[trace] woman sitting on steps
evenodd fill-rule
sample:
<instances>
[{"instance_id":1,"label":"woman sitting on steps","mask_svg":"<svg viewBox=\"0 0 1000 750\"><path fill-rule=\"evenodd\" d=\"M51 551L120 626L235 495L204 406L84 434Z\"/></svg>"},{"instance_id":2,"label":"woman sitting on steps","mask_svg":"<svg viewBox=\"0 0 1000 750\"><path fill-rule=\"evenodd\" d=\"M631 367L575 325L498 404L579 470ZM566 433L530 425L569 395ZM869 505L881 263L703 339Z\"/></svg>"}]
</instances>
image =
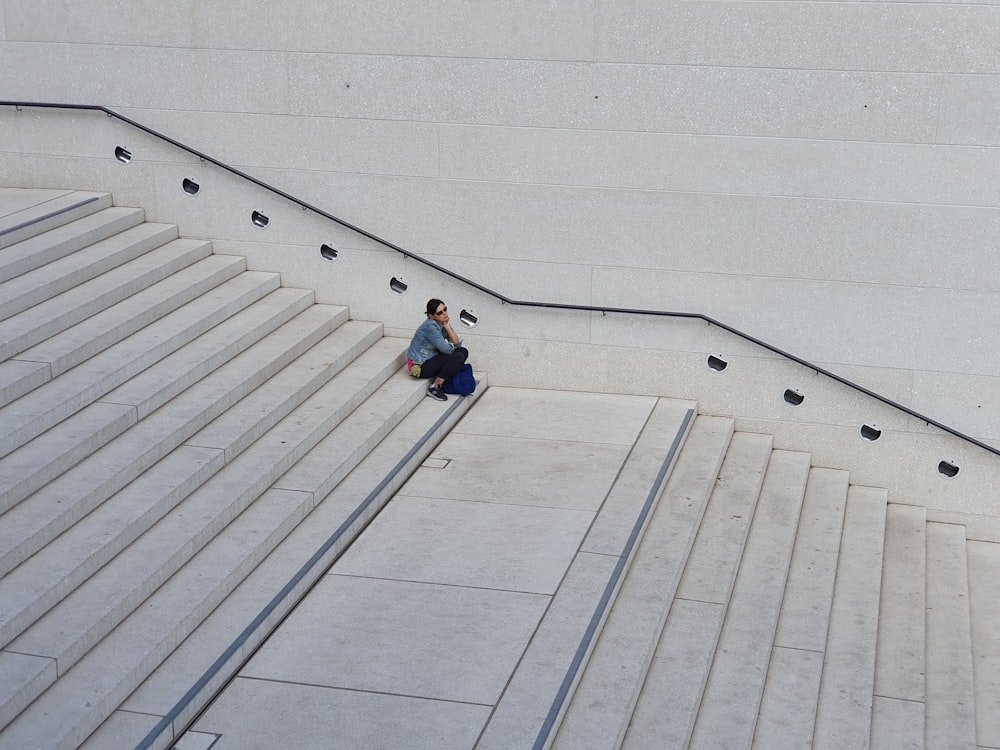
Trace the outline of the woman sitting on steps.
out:
<instances>
[{"instance_id":1,"label":"woman sitting on steps","mask_svg":"<svg viewBox=\"0 0 1000 750\"><path fill-rule=\"evenodd\" d=\"M427 318L417 329L407 351L407 360L408 372L413 377L432 380L427 389L427 395L441 401L446 401L447 397L442 388L444 382L453 375L458 372L468 357L468 351L461 346L462 342L451 326L447 308L440 299L432 299L427 302L425 313Z\"/></svg>"}]
</instances>

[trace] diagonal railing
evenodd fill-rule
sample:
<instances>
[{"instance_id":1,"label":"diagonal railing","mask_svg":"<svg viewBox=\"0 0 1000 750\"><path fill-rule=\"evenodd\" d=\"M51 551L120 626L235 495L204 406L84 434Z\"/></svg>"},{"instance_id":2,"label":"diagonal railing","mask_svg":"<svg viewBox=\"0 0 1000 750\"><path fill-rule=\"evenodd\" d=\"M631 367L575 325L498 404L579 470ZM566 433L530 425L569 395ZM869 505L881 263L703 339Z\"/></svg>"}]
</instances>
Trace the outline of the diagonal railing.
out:
<instances>
[{"instance_id":1,"label":"diagonal railing","mask_svg":"<svg viewBox=\"0 0 1000 750\"><path fill-rule=\"evenodd\" d=\"M525 307L644 316L697 319L807 368L871 398L995 455L1000 456L1000 450L833 372L777 347L725 323L700 313L516 300L433 262L242 171L104 106L79 104L15 101L0 101L0 106L23 108L35 108L96 111L122 122L235 175L347 229L433 269L438 272L506 304Z\"/></svg>"}]
</instances>

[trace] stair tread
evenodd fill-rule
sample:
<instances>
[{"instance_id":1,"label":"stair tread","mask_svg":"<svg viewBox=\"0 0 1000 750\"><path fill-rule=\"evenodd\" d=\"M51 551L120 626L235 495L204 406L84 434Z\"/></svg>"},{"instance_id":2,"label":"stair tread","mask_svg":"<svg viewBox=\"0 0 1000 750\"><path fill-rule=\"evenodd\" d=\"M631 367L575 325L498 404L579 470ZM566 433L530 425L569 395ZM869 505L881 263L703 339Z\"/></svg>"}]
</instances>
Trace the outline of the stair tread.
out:
<instances>
[{"instance_id":1,"label":"stair tread","mask_svg":"<svg viewBox=\"0 0 1000 750\"><path fill-rule=\"evenodd\" d=\"M252 569L304 514L305 494L283 491L266 491L230 525L226 534L211 539L202 552L163 585L153 600L134 612L108 637L96 643L82 659L67 671L61 666L61 677L52 685L6 728L3 740L12 746L78 747L150 671L182 641L186 630L197 625L221 600L241 568ZM39 719L56 708L60 719L56 722L43 722Z\"/></svg>"},{"instance_id":2,"label":"stair tread","mask_svg":"<svg viewBox=\"0 0 1000 750\"><path fill-rule=\"evenodd\" d=\"M47 363L15 360L0 361L0 406L4 406L48 381L50 377L50 369Z\"/></svg>"},{"instance_id":3,"label":"stair tread","mask_svg":"<svg viewBox=\"0 0 1000 750\"><path fill-rule=\"evenodd\" d=\"M139 419L142 419L237 356L314 304L312 291L290 288L277 288L219 323L108 392L102 399L114 403L132 404L137 408ZM347 317L347 310L340 307L342 319Z\"/></svg>"},{"instance_id":4,"label":"stair tread","mask_svg":"<svg viewBox=\"0 0 1000 750\"><path fill-rule=\"evenodd\" d=\"M199 299L226 282L233 280L246 273L254 274L248 279L277 275L245 271L245 259L234 256L210 255L155 284L43 341L20 354L17 358L50 363L53 378L82 363L145 327L160 321L188 303Z\"/></svg>"},{"instance_id":5,"label":"stair tread","mask_svg":"<svg viewBox=\"0 0 1000 750\"><path fill-rule=\"evenodd\" d=\"M751 743L770 658L802 503L808 479L811 458L809 454L775 450L767 468L719 640L718 650L709 674L700 710L692 732L691 747L746 747Z\"/></svg>"},{"instance_id":6,"label":"stair tread","mask_svg":"<svg viewBox=\"0 0 1000 750\"><path fill-rule=\"evenodd\" d=\"M158 462L136 479L31 557L30 564L20 566L0 580L0 595L6 603L0 616L0 643L6 643L97 572L101 567L224 465L223 451L182 446Z\"/></svg>"},{"instance_id":7,"label":"stair tread","mask_svg":"<svg viewBox=\"0 0 1000 750\"><path fill-rule=\"evenodd\" d=\"M733 432L733 420L699 415L695 420L615 601L553 743L553 748L572 748L607 747L609 741L618 742L624 734L656 643L662 630L689 551Z\"/></svg>"},{"instance_id":8,"label":"stair tread","mask_svg":"<svg viewBox=\"0 0 1000 750\"><path fill-rule=\"evenodd\" d=\"M65 670L106 634L114 622L137 605L192 555L247 507L355 406L354 402L366 398L372 377L386 376L399 365L400 350L397 341L377 343L281 421L246 451L230 462L141 537L12 642L11 650L57 657L61 671Z\"/></svg>"},{"instance_id":9,"label":"stair tread","mask_svg":"<svg viewBox=\"0 0 1000 750\"><path fill-rule=\"evenodd\" d=\"M122 705L122 710L165 716L243 630L326 541L330 534L344 523L361 498L389 472L413 443L415 426L423 431L431 427L439 414L439 409L413 413L413 406L423 400L423 385L404 375L395 375L366 401L367 414L352 414L286 474L287 479L303 462L314 461L327 464L326 477L307 469L305 474L312 478L293 491L310 493L316 506L305 523L299 525L206 620ZM392 430L398 434L385 445L379 444L366 451L373 438L378 444ZM274 489L290 489L278 486L289 481L275 483ZM332 483L332 494L322 492ZM399 433L406 434L407 440L400 440ZM410 423L400 427L404 419Z\"/></svg>"},{"instance_id":10,"label":"stair tread","mask_svg":"<svg viewBox=\"0 0 1000 750\"><path fill-rule=\"evenodd\" d=\"M573 678L574 661L594 618L603 616L598 607L608 587L614 583L616 568L627 548L631 534L670 454L672 444L679 446L692 425L697 405L693 402L659 398L606 497L578 554L572 562L549 608L480 739L479 750L497 750L513 747L531 747L542 728L547 732L553 727L551 712L566 710L559 702L561 682ZM676 469L679 453L672 457Z\"/></svg>"},{"instance_id":11,"label":"stair tread","mask_svg":"<svg viewBox=\"0 0 1000 750\"><path fill-rule=\"evenodd\" d=\"M1000 544L974 541L968 541L967 546L967 556L970 598L971 637L974 666L977 739L983 747L1000 747L1000 630L996 627L1000 619Z\"/></svg>"},{"instance_id":12,"label":"stair tread","mask_svg":"<svg viewBox=\"0 0 1000 750\"><path fill-rule=\"evenodd\" d=\"M872 702L871 750L924 750L924 703L883 697L875 695Z\"/></svg>"},{"instance_id":13,"label":"stair tread","mask_svg":"<svg viewBox=\"0 0 1000 750\"><path fill-rule=\"evenodd\" d=\"M0 284L0 319L5 319L130 261L155 248L177 237L177 226L146 222L127 229L112 236L89 245L77 251Z\"/></svg>"},{"instance_id":14,"label":"stair tread","mask_svg":"<svg viewBox=\"0 0 1000 750\"><path fill-rule=\"evenodd\" d=\"M175 655L156 673L167 678L168 692L152 691L159 710L167 711L189 685L178 686L174 665L180 659L182 675L208 666L203 656L183 662L185 653L218 655L220 640L226 645L240 630L233 627L233 612L247 614L278 589L273 584L289 571L289 562L301 565L303 550L312 551L317 534L326 535L342 521L345 502L358 503L359 487L373 484L371 469L359 473L353 486L346 488L338 503L328 501L326 516L300 527L277 554L272 551L316 504L311 491L269 488L251 507L197 554L136 611L34 704L27 712L44 711L45 704L58 705L66 726L53 730L78 742L89 734L141 683L172 651ZM391 409L390 424L423 398L423 385L400 373L375 391L373 412ZM352 414L312 450L329 455L329 442L345 446L343 433L355 430L354 440L366 441L359 430L349 422L370 423L374 413ZM412 430L395 441L393 462L413 444ZM401 352L398 339L385 349ZM400 408L399 398L407 393L409 402ZM355 465L364 452L351 451ZM424 418L423 423L440 414L440 409ZM13 724L11 735L17 738L18 724ZM185 640L196 626L195 636ZM364 458L370 463L379 459Z\"/></svg>"},{"instance_id":15,"label":"stair tread","mask_svg":"<svg viewBox=\"0 0 1000 750\"><path fill-rule=\"evenodd\" d=\"M852 485L848 493L842 541L830 618L814 735L814 747L840 750L868 745L870 734L884 535L887 491Z\"/></svg>"},{"instance_id":16,"label":"stair tread","mask_svg":"<svg viewBox=\"0 0 1000 750\"><path fill-rule=\"evenodd\" d=\"M0 730L4 727L29 705L33 698L56 679L56 661L45 657L0 651Z\"/></svg>"},{"instance_id":17,"label":"stair tread","mask_svg":"<svg viewBox=\"0 0 1000 750\"><path fill-rule=\"evenodd\" d=\"M924 624L926 608L926 510L921 507L891 504L887 507L882 589L878 625L878 643L875 679L875 694L884 697L923 702L925 698L924 679L926 665Z\"/></svg>"},{"instance_id":18,"label":"stair tread","mask_svg":"<svg viewBox=\"0 0 1000 750\"><path fill-rule=\"evenodd\" d=\"M6 228L15 221L7 218L17 213L34 207L40 204L57 198L61 198L74 192L67 189L39 188L22 188L5 186L0 188L0 227Z\"/></svg>"},{"instance_id":19,"label":"stair tread","mask_svg":"<svg viewBox=\"0 0 1000 750\"><path fill-rule=\"evenodd\" d=\"M211 255L211 243L192 240L173 240L136 258L11 317L0 323L0 360L13 356L162 280L167 276Z\"/></svg>"},{"instance_id":20,"label":"stair tread","mask_svg":"<svg viewBox=\"0 0 1000 750\"><path fill-rule=\"evenodd\" d=\"M849 472L821 467L814 467L810 472L800 520L800 527L793 554L775 640L776 645L793 648L824 652L826 647L827 628L835 584L849 483Z\"/></svg>"},{"instance_id":21,"label":"stair tread","mask_svg":"<svg viewBox=\"0 0 1000 750\"><path fill-rule=\"evenodd\" d=\"M399 340L380 339L381 325L359 321L349 321L338 328L324 342L288 365L255 391L252 398L242 399L238 409L231 409L201 429L186 442L192 445L223 448L229 457L244 449L264 431L274 425L275 416L285 411L283 405L297 398L297 393L303 389L313 390L328 379L336 370L330 371L335 362L348 361L369 350L371 346L394 348ZM332 351L338 354L338 360L331 359Z\"/></svg>"},{"instance_id":22,"label":"stair tread","mask_svg":"<svg viewBox=\"0 0 1000 750\"><path fill-rule=\"evenodd\" d=\"M928 748L951 747L976 747L975 703L965 530L963 526L931 522L926 525L927 554L926 623L926 661L925 740Z\"/></svg>"},{"instance_id":23,"label":"stair tread","mask_svg":"<svg viewBox=\"0 0 1000 750\"><path fill-rule=\"evenodd\" d=\"M394 376L374 395L392 409L395 399L420 401L374 450L315 508L307 523L301 523L279 545L199 626L152 674L96 732L85 747L136 745L150 728L149 722L133 722L136 710L162 716L202 677L205 669L227 648L242 629L300 569L306 557L328 542L330 533L358 510L360 501L381 486L380 502L384 503L432 448L435 441L455 423L468 408L473 399L461 399L447 406L447 420L442 423L441 405L423 398L423 384L414 382L407 376ZM196 702L173 723L178 728L194 716L206 697L200 695L201 703ZM253 637L235 657L229 671L239 666L246 651L253 648L257 641ZM228 671L214 681L208 680L208 695L228 677ZM420 444L429 432L433 434L422 452L414 453L413 447ZM353 537L347 536L330 554L335 557ZM320 558L317 574L322 574L330 562L326 558ZM162 738L155 747L167 747L169 739ZM326 447L319 445L313 451L322 452ZM307 578L299 590L310 586ZM280 609L271 624L281 617ZM380 506L370 508L373 514Z\"/></svg>"},{"instance_id":24,"label":"stair tread","mask_svg":"<svg viewBox=\"0 0 1000 750\"><path fill-rule=\"evenodd\" d=\"M16 401L0 409L0 421L6 434L0 435L0 455L17 448L152 365L277 288L278 280L275 275L247 272L235 277L135 332Z\"/></svg>"},{"instance_id":25,"label":"stair tread","mask_svg":"<svg viewBox=\"0 0 1000 750\"><path fill-rule=\"evenodd\" d=\"M195 384L129 430L10 510L0 526L0 570L5 572L85 515L199 430L267 380L291 361L302 355L346 321L347 311L343 308L313 305ZM334 341L344 341L341 355L327 349L330 362L344 361L357 338L344 338L342 333ZM371 327L367 326L360 331L361 338L370 335Z\"/></svg>"},{"instance_id":26,"label":"stair tread","mask_svg":"<svg viewBox=\"0 0 1000 750\"><path fill-rule=\"evenodd\" d=\"M771 436L738 432L733 436L685 567L683 575L630 722L623 747L644 747L657 742L672 746L685 746L688 741L724 616L772 447Z\"/></svg>"},{"instance_id":27,"label":"stair tread","mask_svg":"<svg viewBox=\"0 0 1000 750\"><path fill-rule=\"evenodd\" d=\"M82 191L56 191L43 195L34 190L35 195L13 195L5 187L3 200L12 208L0 220L0 248L5 249L3 268L0 272L0 278L7 279L8 264L14 261L13 276L47 261L65 252L72 252L61 247L67 237L71 238L70 246L75 249L92 241L94 237L85 233L81 236L80 225L67 229L67 225L109 210L116 219L130 212L139 214L134 223L142 221L142 210L113 207L111 194ZM107 223L107 215L92 221L83 223L87 226L100 226ZM51 232L55 233L42 238L33 246L24 246L35 238ZM16 253L7 254L6 249L17 247Z\"/></svg>"},{"instance_id":28,"label":"stair tread","mask_svg":"<svg viewBox=\"0 0 1000 750\"><path fill-rule=\"evenodd\" d=\"M137 422L135 410L132 406L97 402L89 405L69 417L55 428L49 430L18 449L0 458L0 512L6 511L65 471L66 467L73 466Z\"/></svg>"},{"instance_id":29,"label":"stair tread","mask_svg":"<svg viewBox=\"0 0 1000 750\"><path fill-rule=\"evenodd\" d=\"M757 748L807 746L811 743L815 723L816 703L820 686L829 617L835 582L849 481L848 472L813 466L809 474L775 636L774 649L766 678L753 744Z\"/></svg>"}]
</instances>

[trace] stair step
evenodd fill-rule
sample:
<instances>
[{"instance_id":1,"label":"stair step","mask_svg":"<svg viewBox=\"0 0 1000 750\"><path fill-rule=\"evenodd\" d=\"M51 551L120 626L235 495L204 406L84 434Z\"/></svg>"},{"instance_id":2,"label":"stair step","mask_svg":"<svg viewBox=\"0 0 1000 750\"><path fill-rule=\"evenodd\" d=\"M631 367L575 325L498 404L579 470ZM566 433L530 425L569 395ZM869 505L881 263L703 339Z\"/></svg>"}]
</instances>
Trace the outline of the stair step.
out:
<instances>
[{"instance_id":1,"label":"stair step","mask_svg":"<svg viewBox=\"0 0 1000 750\"><path fill-rule=\"evenodd\" d=\"M279 287L278 275L246 272L225 282L96 354L72 369L0 410L0 422L4 427L4 434L0 435L0 456L9 453L110 391L246 307Z\"/></svg>"},{"instance_id":2,"label":"stair step","mask_svg":"<svg viewBox=\"0 0 1000 750\"><path fill-rule=\"evenodd\" d=\"M50 656L59 660L60 672L64 672L113 627L271 485L286 470L400 365L398 340L382 340L357 359L281 421L248 450L234 459L175 509L11 643L7 650ZM121 581L131 582L124 588Z\"/></svg>"},{"instance_id":3,"label":"stair step","mask_svg":"<svg viewBox=\"0 0 1000 750\"><path fill-rule=\"evenodd\" d=\"M813 466L810 471L775 637L774 646L754 735L754 748L789 747L808 747L812 740L820 684L849 484L849 472Z\"/></svg>"},{"instance_id":4,"label":"stair step","mask_svg":"<svg viewBox=\"0 0 1000 750\"><path fill-rule=\"evenodd\" d=\"M0 280L5 280L67 253L141 222L143 213L138 209L113 209L111 194L79 191L49 191L27 190L20 192L16 189L4 188L0 200L0 247L4 249L26 242L39 235L53 231L57 232L29 248L21 247L13 254L3 253L4 260L0 267ZM107 223L107 217L84 225L89 228L81 232L80 226L65 232L59 231L63 226L105 210L110 210L115 220L120 220L126 213L139 214L127 220L131 222L110 230L93 229ZM22 260L38 255L33 261ZM38 248L45 248L40 254Z\"/></svg>"},{"instance_id":5,"label":"stair step","mask_svg":"<svg viewBox=\"0 0 1000 750\"><path fill-rule=\"evenodd\" d=\"M926 675L925 741L928 748L976 747L976 715L974 686L965 526L940 523L928 523L926 529L927 548L926 629L927 658Z\"/></svg>"},{"instance_id":6,"label":"stair step","mask_svg":"<svg viewBox=\"0 0 1000 750\"><path fill-rule=\"evenodd\" d=\"M46 652L58 658L63 677L8 727L4 739L37 741L38 717L58 705L62 721L59 726L46 727L46 747L77 747L103 720L228 594L312 508L314 500L309 492L267 488L400 368L407 341L397 339L381 339L114 560L9 646L11 651ZM129 581L130 592L122 592L122 580ZM122 627L112 632L110 625L124 620ZM155 590L153 597L137 608Z\"/></svg>"},{"instance_id":7,"label":"stair step","mask_svg":"<svg viewBox=\"0 0 1000 750\"><path fill-rule=\"evenodd\" d=\"M0 361L0 407L4 406L50 380L50 370L47 363L15 360Z\"/></svg>"},{"instance_id":8,"label":"stair step","mask_svg":"<svg viewBox=\"0 0 1000 750\"><path fill-rule=\"evenodd\" d=\"M719 640L718 649L710 671L690 744L691 748L747 747L751 744L770 659L810 466L810 454L774 450L767 468Z\"/></svg>"},{"instance_id":9,"label":"stair step","mask_svg":"<svg viewBox=\"0 0 1000 750\"><path fill-rule=\"evenodd\" d=\"M0 323L0 359L7 359L143 290L211 254L211 243L193 240L176 240L151 250L139 257L18 314ZM5 395L0 401L0 405L8 403L12 398Z\"/></svg>"},{"instance_id":10,"label":"stair step","mask_svg":"<svg viewBox=\"0 0 1000 750\"><path fill-rule=\"evenodd\" d=\"M162 224L142 223L5 282L0 283L0 320L5 319L66 291L122 264L138 258L144 253L177 238L177 226Z\"/></svg>"},{"instance_id":11,"label":"stair step","mask_svg":"<svg viewBox=\"0 0 1000 750\"><path fill-rule=\"evenodd\" d=\"M167 457L127 485L109 467L108 456L95 456L99 491L92 493L86 504L75 499L82 493L73 476L67 478L68 491L78 493L67 498L68 510L52 502L52 492L45 493L39 502L27 504L25 513L12 515L14 521L21 521L22 541L17 549L21 560L45 542L51 543L32 557L29 564L0 581L0 593L6 593L11 603L0 616L0 643L9 641L149 527L143 521L156 521L215 472L204 473L218 461L231 461L239 452L233 445L220 445L210 448L185 446L165 455L193 432L192 416L203 422L235 399L246 386L211 410L202 399L210 398L212 382L205 382L193 393L185 394L178 405L161 419L152 416L147 422L155 429L158 421L174 431L164 430L140 430L141 434L131 436L124 455L111 462L136 475L142 469L135 467L135 450L145 451L140 466ZM241 401L237 409L250 405L271 390L292 391L294 398L285 402L270 420L276 423L355 357L359 347L372 343L380 331L374 324L348 325L301 358L294 372L305 372L310 361L320 363L313 368L322 372L321 379L312 383L290 384L277 376ZM84 519L84 514L104 499L109 477L124 487ZM150 445L165 436L169 441L150 456ZM52 542L54 535L83 517L80 523ZM177 434L177 414L185 416L183 433ZM221 378L237 375L223 367ZM166 462L170 478L161 477ZM242 440L243 435L233 435L232 441ZM244 363L235 361L231 371ZM67 492L62 486L56 492Z\"/></svg>"},{"instance_id":12,"label":"stair step","mask_svg":"<svg viewBox=\"0 0 1000 750\"><path fill-rule=\"evenodd\" d=\"M589 652L594 644L586 641L596 617L602 622L607 613L601 611L609 586L618 587L623 577L616 566L624 566L638 539L633 534L645 511L647 525L656 500L657 480L664 482L667 473L680 470L680 447L694 423L695 402L659 398L653 409L598 513L579 553L573 561L549 608L480 739L478 750L501 750L514 747L531 747L538 736L549 736L567 706L562 699L570 695L566 680L579 681L573 667L583 669L586 655L578 652L582 648Z\"/></svg>"},{"instance_id":13,"label":"stair step","mask_svg":"<svg viewBox=\"0 0 1000 750\"><path fill-rule=\"evenodd\" d=\"M3 740L11 747L77 748L156 665L166 657L183 639L273 547L304 515L308 498L303 494L284 491L267 491L230 524L227 533L212 539L200 554L161 587L154 600L134 613L134 617L94 647L84 660L65 673L5 729ZM58 710L60 721L44 723L39 719L54 710Z\"/></svg>"},{"instance_id":14,"label":"stair step","mask_svg":"<svg viewBox=\"0 0 1000 750\"><path fill-rule=\"evenodd\" d=\"M687 746L724 617L772 447L771 436L735 432L731 441L657 647L622 746L626 748L640 748L658 744L675 747Z\"/></svg>"},{"instance_id":15,"label":"stair step","mask_svg":"<svg viewBox=\"0 0 1000 750\"><path fill-rule=\"evenodd\" d=\"M313 305L291 320L176 397L137 425L9 511L0 527L0 575L22 562L182 443L324 338L330 336L324 351L324 365L333 373L345 366L357 348L374 342L381 330L375 325L346 323L347 308ZM277 290L273 295L292 290Z\"/></svg>"},{"instance_id":16,"label":"stair step","mask_svg":"<svg viewBox=\"0 0 1000 750\"><path fill-rule=\"evenodd\" d=\"M616 598L556 735L552 748L615 747L624 735L642 683L664 624L687 558L733 433L733 420L699 415L693 425Z\"/></svg>"},{"instance_id":17,"label":"stair step","mask_svg":"<svg viewBox=\"0 0 1000 750\"><path fill-rule=\"evenodd\" d=\"M5 512L107 443L136 423L135 407L98 402L88 406L27 444L0 459L0 513Z\"/></svg>"},{"instance_id":18,"label":"stair step","mask_svg":"<svg viewBox=\"0 0 1000 750\"><path fill-rule=\"evenodd\" d=\"M879 613L874 692L879 701L873 707L872 730L872 744L888 747L904 738L912 745L923 747L924 680L926 657L925 653L926 571L926 510L921 507L892 504L887 507L882 588ZM912 725L919 715L919 732Z\"/></svg>"},{"instance_id":19,"label":"stair step","mask_svg":"<svg viewBox=\"0 0 1000 750\"><path fill-rule=\"evenodd\" d=\"M53 336L20 354L18 359L46 369L43 382L47 382L196 298L202 294L242 273L245 268L245 259L229 256L209 256L185 269ZM16 359L0 363L0 392L18 397L31 391L25 381L38 381L37 369L19 366ZM5 401L14 400L6 394Z\"/></svg>"},{"instance_id":20,"label":"stair step","mask_svg":"<svg viewBox=\"0 0 1000 750\"><path fill-rule=\"evenodd\" d=\"M188 267L67 329L22 353L19 359L49 363L53 379L142 329L161 320L189 303L213 292L219 287L245 273L245 259L237 256L211 255ZM278 275L253 272L253 278L274 277Z\"/></svg>"},{"instance_id":21,"label":"stair step","mask_svg":"<svg viewBox=\"0 0 1000 750\"><path fill-rule=\"evenodd\" d=\"M836 582L833 597L814 733L814 748L836 750L869 747L878 622L887 498L887 491L868 487L852 486L848 494Z\"/></svg>"},{"instance_id":22,"label":"stair step","mask_svg":"<svg viewBox=\"0 0 1000 750\"><path fill-rule=\"evenodd\" d=\"M1000 620L1000 544L970 540L967 544L967 557L971 614L971 637L974 662L975 698L977 741L981 747L1000 747L1000 628L996 627Z\"/></svg>"},{"instance_id":23,"label":"stair step","mask_svg":"<svg viewBox=\"0 0 1000 750\"><path fill-rule=\"evenodd\" d=\"M437 424L442 408L424 398L424 384L398 372L273 486L311 494L317 507L233 593L152 673L90 741L94 747L137 744L149 727L122 740L120 725L130 726L127 715L167 716L194 685L202 686L172 721L179 728L187 723L290 609L298 597L318 579L364 525L403 482L411 469L428 455L442 435L470 406L472 398L451 404L447 423ZM330 543L332 531L345 529L339 541L318 558L309 573L302 572L311 555ZM374 506L349 526L363 499L378 491ZM262 615L278 592L295 578L299 579L281 603ZM423 447L410 458L411 468L399 466L417 444ZM212 674L205 671L219 659L227 666ZM250 634L245 631L258 617L260 621Z\"/></svg>"}]
</instances>

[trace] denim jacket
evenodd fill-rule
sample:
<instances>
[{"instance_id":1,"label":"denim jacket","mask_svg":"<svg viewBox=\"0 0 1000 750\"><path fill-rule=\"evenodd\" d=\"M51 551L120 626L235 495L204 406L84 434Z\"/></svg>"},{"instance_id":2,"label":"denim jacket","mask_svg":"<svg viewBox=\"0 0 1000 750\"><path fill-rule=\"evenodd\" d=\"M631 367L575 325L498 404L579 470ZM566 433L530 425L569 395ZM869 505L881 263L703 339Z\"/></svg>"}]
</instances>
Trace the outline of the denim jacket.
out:
<instances>
[{"instance_id":1,"label":"denim jacket","mask_svg":"<svg viewBox=\"0 0 1000 750\"><path fill-rule=\"evenodd\" d=\"M422 363L438 354L450 354L463 343L460 339L458 344L453 344L446 335L443 326L432 318L427 318L417 329L407 351L407 358L415 363Z\"/></svg>"}]
</instances>

